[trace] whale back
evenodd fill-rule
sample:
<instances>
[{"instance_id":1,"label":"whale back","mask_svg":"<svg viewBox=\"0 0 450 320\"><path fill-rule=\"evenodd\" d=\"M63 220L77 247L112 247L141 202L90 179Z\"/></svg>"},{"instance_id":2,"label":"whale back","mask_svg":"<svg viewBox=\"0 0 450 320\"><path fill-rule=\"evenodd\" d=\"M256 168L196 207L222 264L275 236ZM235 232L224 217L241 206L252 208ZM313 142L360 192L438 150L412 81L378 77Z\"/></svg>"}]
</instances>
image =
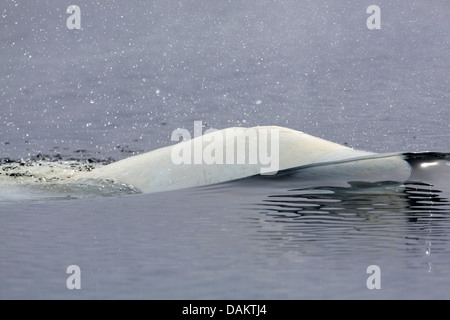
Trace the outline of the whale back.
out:
<instances>
[{"instance_id":1,"label":"whale back","mask_svg":"<svg viewBox=\"0 0 450 320\"><path fill-rule=\"evenodd\" d=\"M98 168L86 174L90 178L113 179L123 183L131 185L145 193L172 190L224 182L260 174L273 174L286 169L312 164L323 163L374 155L374 153L357 150L310 135L303 132L276 126L259 126L261 127L245 128L235 127L209 133L195 138L129 158ZM409 171L409 165L399 158L399 163L391 163L386 166L395 168L399 165L403 166L403 171ZM379 164L375 166L381 170L387 165Z\"/></svg>"}]
</instances>

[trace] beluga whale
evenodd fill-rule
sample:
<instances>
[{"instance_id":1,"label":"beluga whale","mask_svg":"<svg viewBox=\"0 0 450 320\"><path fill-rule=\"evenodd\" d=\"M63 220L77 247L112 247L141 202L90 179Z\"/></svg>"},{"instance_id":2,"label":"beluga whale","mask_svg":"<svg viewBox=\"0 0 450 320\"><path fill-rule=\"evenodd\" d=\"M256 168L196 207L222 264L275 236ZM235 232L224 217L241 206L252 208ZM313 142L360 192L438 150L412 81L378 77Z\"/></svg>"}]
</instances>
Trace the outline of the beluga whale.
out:
<instances>
[{"instance_id":1,"label":"beluga whale","mask_svg":"<svg viewBox=\"0 0 450 320\"><path fill-rule=\"evenodd\" d=\"M95 169L89 172L81 172L74 175L71 179L111 179L132 186L143 193L150 193L216 184L258 175L281 175L298 171L304 168L314 168L316 173L332 176L337 175L346 179L371 182L382 181L406 181L411 173L411 165L399 154L381 154L358 150L310 135L304 132L277 126L258 126L248 128L234 127L208 132L200 136L184 140L179 143L127 158ZM173 138L183 138L183 131L174 131Z\"/></svg>"}]
</instances>

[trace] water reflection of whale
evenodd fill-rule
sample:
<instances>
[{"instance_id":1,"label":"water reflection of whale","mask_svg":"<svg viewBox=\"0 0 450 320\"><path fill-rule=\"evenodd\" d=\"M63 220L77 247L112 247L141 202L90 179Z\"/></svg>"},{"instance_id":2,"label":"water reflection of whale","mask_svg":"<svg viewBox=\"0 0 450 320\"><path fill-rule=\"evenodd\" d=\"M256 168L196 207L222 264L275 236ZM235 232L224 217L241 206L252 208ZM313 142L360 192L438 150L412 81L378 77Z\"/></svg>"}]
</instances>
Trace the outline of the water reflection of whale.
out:
<instances>
[{"instance_id":1,"label":"water reflection of whale","mask_svg":"<svg viewBox=\"0 0 450 320\"><path fill-rule=\"evenodd\" d=\"M411 250L418 243L424 246L448 241L447 228L441 226L450 225L450 168L447 154L423 153L404 155L413 168L410 180L402 183L389 181L371 183L363 181L348 181L341 176L321 180L317 170L328 165L304 169L297 172L292 171L275 178L278 187L261 192L259 200L253 198L252 203L246 204L244 212L257 212L261 215L256 220L253 214L248 215L249 220L255 229L258 240L267 239L266 244L276 252L283 248L289 251L311 252L321 249L311 243L333 246L337 251L344 253L346 249L361 246L376 250L375 243L379 245L385 242L395 242L400 246L408 245ZM430 252L429 247L419 253ZM304 179L298 179L301 174ZM441 249L449 246L445 244ZM319 180L313 179L315 175Z\"/></svg>"},{"instance_id":2,"label":"water reflection of whale","mask_svg":"<svg viewBox=\"0 0 450 320\"><path fill-rule=\"evenodd\" d=\"M300 217L312 215L326 215L343 216L350 215L372 220L379 215L405 213L415 222L417 221L415 214L445 211L449 211L449 200L442 195L442 191L435 188L430 184L419 182L409 182L402 184L391 182L382 182L364 186L358 183L347 187L326 186L309 188L287 190L283 193L270 195L258 204L261 211L271 215L290 217L299 220Z\"/></svg>"},{"instance_id":3,"label":"water reflection of whale","mask_svg":"<svg viewBox=\"0 0 450 320\"><path fill-rule=\"evenodd\" d=\"M450 177L449 154L429 153L403 154L404 159L413 167L409 180L403 181L388 180L373 182L353 180L349 179L352 175L346 172L355 166L355 162L362 163L366 161L372 161L372 158L337 162L329 164L312 165L282 171L275 177L255 177L247 182L256 185L264 185L256 180L270 179L274 182L269 190L264 190L260 195L264 195L259 205L264 210L278 213L295 214L295 217L316 214L352 213L363 216L379 212L386 213L402 211L415 212L422 210L441 210L442 205L448 210L448 195L439 190L439 185L449 186Z\"/></svg>"}]
</instances>

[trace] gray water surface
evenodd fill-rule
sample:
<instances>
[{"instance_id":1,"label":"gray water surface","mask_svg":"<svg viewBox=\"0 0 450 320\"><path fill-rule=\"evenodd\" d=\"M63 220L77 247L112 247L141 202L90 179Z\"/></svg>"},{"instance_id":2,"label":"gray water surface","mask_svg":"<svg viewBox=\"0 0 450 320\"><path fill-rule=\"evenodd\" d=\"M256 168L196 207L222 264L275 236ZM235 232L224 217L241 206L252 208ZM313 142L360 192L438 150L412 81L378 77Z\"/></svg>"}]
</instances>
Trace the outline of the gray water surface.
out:
<instances>
[{"instance_id":1,"label":"gray water surface","mask_svg":"<svg viewBox=\"0 0 450 320\"><path fill-rule=\"evenodd\" d=\"M0 207L2 217L1 234L2 298L37 298L234 299L298 299L321 298L329 299L356 298L449 298L448 271L450 214L450 154L445 159L427 158L422 154L415 164L411 180L405 183L393 182L367 183L328 178L324 181L301 179L296 176L253 177L222 184L162 193L98 197L93 199L83 198L76 200L46 199L4 203ZM81 290L69 290L66 285L66 267L76 264L81 270ZM366 268L374 265L381 269L381 288L369 290L366 282L370 275Z\"/></svg>"},{"instance_id":2,"label":"gray water surface","mask_svg":"<svg viewBox=\"0 0 450 320\"><path fill-rule=\"evenodd\" d=\"M54 0L17 1L0 2L0 158L14 160L44 157L64 160L109 162L171 144L170 135L177 128L193 129L196 119L206 126L220 129L232 126L281 125L332 141L372 152L404 152L433 151L449 154L450 110L449 8L446 1L377 1L381 11L381 30L368 30L366 9L371 3L332 1L80 1L72 4ZM112 194L74 199L22 199L28 192L18 189L16 201L0 204L0 298L5 299L118 299L332 299L353 298L450 299L449 211L450 185L448 160L421 159L408 183L351 184L347 182L257 178L201 188L154 194ZM66 8L71 4L81 6L81 30L68 30ZM66 269L77 264L81 271L81 289L68 290ZM381 289L367 289L367 268L374 264L380 268ZM437 165L419 166L436 161Z\"/></svg>"}]
</instances>

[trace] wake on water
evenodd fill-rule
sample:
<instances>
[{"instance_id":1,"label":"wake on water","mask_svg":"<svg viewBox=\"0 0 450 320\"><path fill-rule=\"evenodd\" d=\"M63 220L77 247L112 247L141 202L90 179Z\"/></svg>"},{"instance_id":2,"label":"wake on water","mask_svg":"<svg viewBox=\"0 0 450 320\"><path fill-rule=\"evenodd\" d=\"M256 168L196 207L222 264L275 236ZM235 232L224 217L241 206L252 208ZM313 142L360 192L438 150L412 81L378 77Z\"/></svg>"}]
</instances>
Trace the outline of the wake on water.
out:
<instances>
[{"instance_id":1,"label":"wake on water","mask_svg":"<svg viewBox=\"0 0 450 320\"><path fill-rule=\"evenodd\" d=\"M72 180L77 173L84 172L89 172L96 168L103 166L103 162L92 159L88 160L50 160L50 157L45 157L39 156L34 159L20 160L0 159L0 203L32 201L45 201L78 199L100 197L119 196L140 193L138 190L131 186L107 179L86 179Z\"/></svg>"}]
</instances>

